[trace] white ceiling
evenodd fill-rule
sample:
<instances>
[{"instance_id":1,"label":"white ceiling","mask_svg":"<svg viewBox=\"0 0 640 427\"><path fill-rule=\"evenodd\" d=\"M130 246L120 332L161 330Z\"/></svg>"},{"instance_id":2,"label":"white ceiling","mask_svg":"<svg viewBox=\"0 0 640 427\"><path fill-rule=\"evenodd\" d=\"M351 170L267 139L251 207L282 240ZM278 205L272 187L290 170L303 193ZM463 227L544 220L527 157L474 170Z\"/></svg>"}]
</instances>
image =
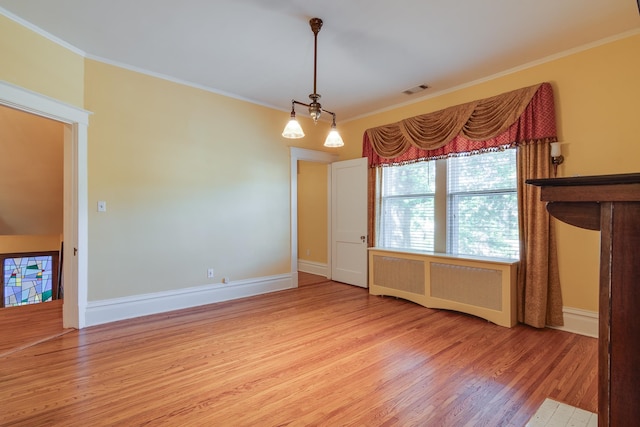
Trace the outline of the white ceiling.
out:
<instances>
[{"instance_id":1,"label":"white ceiling","mask_svg":"<svg viewBox=\"0 0 640 427\"><path fill-rule=\"evenodd\" d=\"M308 22L311 17L320 17L325 22L318 36L317 88L323 107L336 113L339 121L363 115L482 79L560 53L640 28L640 16L636 0L250 0L0 0L0 13L25 21L93 58L200 86L216 92L287 111L293 98L306 103L313 90L313 35ZM401 92L422 83L432 87L409 97Z\"/></svg>"}]
</instances>

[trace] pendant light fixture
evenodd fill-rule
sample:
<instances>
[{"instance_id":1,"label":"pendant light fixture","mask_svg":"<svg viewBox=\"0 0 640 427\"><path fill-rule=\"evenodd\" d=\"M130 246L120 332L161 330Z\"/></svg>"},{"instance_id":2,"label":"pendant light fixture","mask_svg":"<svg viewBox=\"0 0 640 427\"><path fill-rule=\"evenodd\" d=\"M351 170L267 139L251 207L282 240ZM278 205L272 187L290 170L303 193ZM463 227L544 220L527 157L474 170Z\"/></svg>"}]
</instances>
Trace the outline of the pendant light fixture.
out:
<instances>
[{"instance_id":1,"label":"pendant light fixture","mask_svg":"<svg viewBox=\"0 0 640 427\"><path fill-rule=\"evenodd\" d=\"M295 109L296 104L308 107L309 113L314 122L316 124L323 111L332 115L332 123L330 132L325 141L323 146L330 147L342 147L344 143L336 128L336 114L323 108L318 101L321 97L316 90L317 64L317 36L322 26L323 22L320 18L312 18L309 22L312 31L314 35L314 66L313 93L308 96L312 100L309 104L293 100L292 101L291 118L281 135L286 138L295 139L304 137L304 133L299 123L296 118Z\"/></svg>"}]
</instances>

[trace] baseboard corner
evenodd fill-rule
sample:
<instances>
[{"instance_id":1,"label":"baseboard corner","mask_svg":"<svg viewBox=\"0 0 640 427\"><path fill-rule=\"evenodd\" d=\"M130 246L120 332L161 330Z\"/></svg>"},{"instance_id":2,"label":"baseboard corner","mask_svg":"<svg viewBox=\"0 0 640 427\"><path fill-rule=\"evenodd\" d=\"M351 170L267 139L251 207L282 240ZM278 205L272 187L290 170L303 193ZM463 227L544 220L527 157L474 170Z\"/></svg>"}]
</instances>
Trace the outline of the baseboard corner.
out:
<instances>
[{"instance_id":1,"label":"baseboard corner","mask_svg":"<svg viewBox=\"0 0 640 427\"><path fill-rule=\"evenodd\" d=\"M552 328L591 337L598 338L598 323L599 317L597 312L569 307L563 307L564 326L556 327Z\"/></svg>"},{"instance_id":2,"label":"baseboard corner","mask_svg":"<svg viewBox=\"0 0 640 427\"><path fill-rule=\"evenodd\" d=\"M323 263L314 262L314 261L303 260L299 259L298 262L298 271L311 274L319 275L325 277L329 277L328 270L328 265Z\"/></svg>"}]
</instances>

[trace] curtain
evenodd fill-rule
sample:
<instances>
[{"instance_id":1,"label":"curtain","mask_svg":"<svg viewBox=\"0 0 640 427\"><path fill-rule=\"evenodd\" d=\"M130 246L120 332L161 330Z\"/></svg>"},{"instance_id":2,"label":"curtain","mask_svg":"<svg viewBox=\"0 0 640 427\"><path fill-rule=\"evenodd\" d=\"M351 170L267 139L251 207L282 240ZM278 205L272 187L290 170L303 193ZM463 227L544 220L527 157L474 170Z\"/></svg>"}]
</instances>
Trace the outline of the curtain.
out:
<instances>
[{"instance_id":1,"label":"curtain","mask_svg":"<svg viewBox=\"0 0 640 427\"><path fill-rule=\"evenodd\" d=\"M555 233L552 220L535 189L525 184L525 179L550 177L550 142L557 142L553 89L549 83L542 83L485 99L475 101L403 120L399 122L366 130L363 136L363 157L368 157L369 171L369 245L373 246L375 239L375 223L380 175L378 171L381 166L406 164L413 162L517 147L520 240L521 246L517 280L518 320L535 327L563 325L562 300L557 261Z\"/></svg>"},{"instance_id":2,"label":"curtain","mask_svg":"<svg viewBox=\"0 0 640 427\"><path fill-rule=\"evenodd\" d=\"M449 157L453 155L478 153L512 147L522 143L537 141L553 142L557 140L556 132L553 90L549 82L513 91L484 100L480 100L403 120L399 122L366 130L363 139L363 157L367 157L370 167L383 165L402 164L418 161ZM497 110L492 115L492 109Z\"/></svg>"},{"instance_id":3,"label":"curtain","mask_svg":"<svg viewBox=\"0 0 640 427\"><path fill-rule=\"evenodd\" d=\"M378 212L380 208L380 201L381 181L382 175L379 167L368 168L368 194L367 199L368 209L367 226L368 236L367 247L374 247L377 237L377 217L376 212Z\"/></svg>"},{"instance_id":4,"label":"curtain","mask_svg":"<svg viewBox=\"0 0 640 427\"><path fill-rule=\"evenodd\" d=\"M519 224L520 232L520 260L517 281L517 289L518 321L538 328L563 325L562 302L557 256L554 223L546 209L546 205L540 201L540 187L525 184L526 179L546 178L550 177L550 145L542 143L533 143L517 147Z\"/></svg>"}]
</instances>

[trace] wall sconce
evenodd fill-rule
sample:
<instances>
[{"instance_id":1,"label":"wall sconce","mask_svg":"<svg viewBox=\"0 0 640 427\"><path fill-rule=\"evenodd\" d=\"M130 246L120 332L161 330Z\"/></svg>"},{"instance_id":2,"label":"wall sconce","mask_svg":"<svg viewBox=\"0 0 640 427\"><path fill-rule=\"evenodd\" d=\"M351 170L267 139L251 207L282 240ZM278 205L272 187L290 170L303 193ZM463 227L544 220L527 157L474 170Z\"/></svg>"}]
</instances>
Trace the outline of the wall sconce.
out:
<instances>
[{"instance_id":1,"label":"wall sconce","mask_svg":"<svg viewBox=\"0 0 640 427\"><path fill-rule=\"evenodd\" d=\"M557 176L557 169L558 165L563 164L564 158L561 152L561 142L554 142L550 144L551 148L551 152L550 154L551 158L551 162L553 166L554 170L554 176Z\"/></svg>"}]
</instances>

